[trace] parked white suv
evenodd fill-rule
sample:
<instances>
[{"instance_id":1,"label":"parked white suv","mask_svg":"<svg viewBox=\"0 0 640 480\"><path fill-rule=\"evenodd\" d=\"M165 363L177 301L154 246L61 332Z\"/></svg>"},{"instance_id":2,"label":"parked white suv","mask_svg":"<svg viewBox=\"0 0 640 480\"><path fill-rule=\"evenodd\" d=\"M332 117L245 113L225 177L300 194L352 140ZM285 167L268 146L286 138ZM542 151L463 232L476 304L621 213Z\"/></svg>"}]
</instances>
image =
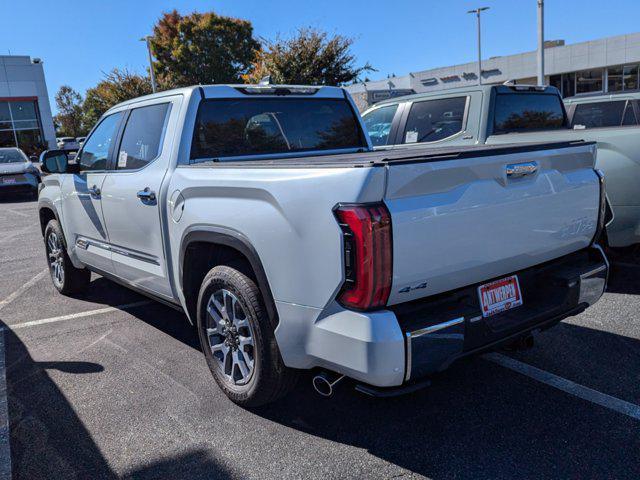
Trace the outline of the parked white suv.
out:
<instances>
[{"instance_id":1,"label":"parked white suv","mask_svg":"<svg viewBox=\"0 0 640 480\"><path fill-rule=\"evenodd\" d=\"M182 88L132 100L109 109L87 138L73 165L64 150L43 153L44 186L39 199L40 217L53 284L64 295L87 288L91 270L183 310L198 330L206 360L217 383L232 400L244 406L260 405L280 397L294 384L299 369L319 369L315 387L328 394L334 381L344 375L360 382L359 389L373 395L405 392L460 357L525 337L587 308L603 294L609 267L596 243L603 227L604 185L594 168L595 146L586 142L374 152L349 95L338 87L218 86Z\"/></svg>"}]
</instances>

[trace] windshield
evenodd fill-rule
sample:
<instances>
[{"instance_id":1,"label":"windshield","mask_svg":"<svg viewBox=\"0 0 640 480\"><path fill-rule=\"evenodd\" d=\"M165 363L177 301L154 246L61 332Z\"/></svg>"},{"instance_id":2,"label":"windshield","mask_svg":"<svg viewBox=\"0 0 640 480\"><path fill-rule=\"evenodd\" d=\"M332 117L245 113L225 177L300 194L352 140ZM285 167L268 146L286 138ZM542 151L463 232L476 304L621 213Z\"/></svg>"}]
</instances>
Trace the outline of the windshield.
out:
<instances>
[{"instance_id":1,"label":"windshield","mask_svg":"<svg viewBox=\"0 0 640 480\"><path fill-rule=\"evenodd\" d=\"M27 162L26 157L17 149L0 149L0 164L5 163L20 163Z\"/></svg>"},{"instance_id":2,"label":"windshield","mask_svg":"<svg viewBox=\"0 0 640 480\"><path fill-rule=\"evenodd\" d=\"M191 159L220 159L240 156L321 150L352 149L366 147L366 143L361 132L357 118L347 101L340 99L281 98L251 98L241 99L207 100L200 105L194 133L191 154Z\"/></svg>"}]
</instances>

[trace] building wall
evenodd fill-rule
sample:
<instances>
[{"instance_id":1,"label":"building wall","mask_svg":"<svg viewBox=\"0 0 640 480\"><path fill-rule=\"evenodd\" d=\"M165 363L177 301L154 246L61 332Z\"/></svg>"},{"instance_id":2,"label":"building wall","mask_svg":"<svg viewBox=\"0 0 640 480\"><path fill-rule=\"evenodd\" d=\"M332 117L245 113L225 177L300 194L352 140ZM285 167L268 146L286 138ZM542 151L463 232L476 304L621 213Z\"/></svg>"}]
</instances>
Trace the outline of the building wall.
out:
<instances>
[{"instance_id":1,"label":"building wall","mask_svg":"<svg viewBox=\"0 0 640 480\"><path fill-rule=\"evenodd\" d=\"M49 148L56 148L55 132L42 63L34 63L29 56L0 56L0 105L0 112L6 112L7 102L15 111L33 101L36 106L41 140ZM13 124L13 129L17 128L24 129L31 128L31 124L25 120L16 120ZM8 125L5 115L0 121L5 133ZM25 113L25 118L30 118L29 114ZM7 134L2 138L9 138Z\"/></svg>"},{"instance_id":2,"label":"building wall","mask_svg":"<svg viewBox=\"0 0 640 480\"><path fill-rule=\"evenodd\" d=\"M576 72L612 66L632 64L640 64L640 32L569 45L547 46L545 50L545 73L548 82L550 76L571 72ZM476 61L463 64L427 70L412 72L405 76L392 78L393 83L420 93L474 85L478 82ZM499 84L508 81L516 81L522 84L536 78L537 70L536 50L519 54L490 58L482 61L482 81L486 84ZM377 90L387 90L397 88L389 86L389 79L380 81L368 82L347 89L365 89L369 92Z\"/></svg>"}]
</instances>

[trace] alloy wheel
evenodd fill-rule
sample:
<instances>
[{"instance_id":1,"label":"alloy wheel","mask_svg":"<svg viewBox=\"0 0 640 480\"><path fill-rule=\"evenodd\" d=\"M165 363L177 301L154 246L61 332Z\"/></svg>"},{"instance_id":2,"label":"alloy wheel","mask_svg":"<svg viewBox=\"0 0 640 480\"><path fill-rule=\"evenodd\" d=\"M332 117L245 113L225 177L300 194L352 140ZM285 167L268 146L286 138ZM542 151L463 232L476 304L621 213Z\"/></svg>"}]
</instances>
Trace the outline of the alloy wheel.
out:
<instances>
[{"instance_id":1,"label":"alloy wheel","mask_svg":"<svg viewBox=\"0 0 640 480\"><path fill-rule=\"evenodd\" d=\"M253 375L255 363L255 355L254 334L245 310L236 296L228 290L220 289L213 293L209 299L207 306L207 312L206 333L209 346L219 368L227 382L234 387L247 384Z\"/></svg>"},{"instance_id":2,"label":"alloy wheel","mask_svg":"<svg viewBox=\"0 0 640 480\"><path fill-rule=\"evenodd\" d=\"M63 248L60 240L56 232L51 231L47 238L47 251L49 262L50 271L53 279L57 286L62 286L64 283L65 274L64 269L64 263Z\"/></svg>"}]
</instances>

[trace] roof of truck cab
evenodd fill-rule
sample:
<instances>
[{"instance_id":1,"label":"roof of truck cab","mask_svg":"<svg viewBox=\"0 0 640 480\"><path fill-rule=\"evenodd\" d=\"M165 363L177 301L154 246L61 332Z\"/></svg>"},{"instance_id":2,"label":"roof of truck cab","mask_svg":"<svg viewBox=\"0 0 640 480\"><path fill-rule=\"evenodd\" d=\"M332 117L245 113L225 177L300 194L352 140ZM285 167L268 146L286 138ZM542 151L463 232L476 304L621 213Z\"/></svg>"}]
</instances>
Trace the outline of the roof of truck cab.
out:
<instances>
[{"instance_id":1,"label":"roof of truck cab","mask_svg":"<svg viewBox=\"0 0 640 480\"><path fill-rule=\"evenodd\" d=\"M488 94L493 89L497 89L500 94L504 90L521 88L530 89L532 88L537 89L542 88L535 85L513 84L484 84L479 85L460 87L428 92L419 93L385 100L378 102L369 108L371 109L386 105L391 105L421 99L444 97L449 97L457 95L461 95L480 91ZM552 89L557 90L555 87L547 86L543 89L547 91Z\"/></svg>"},{"instance_id":2,"label":"roof of truck cab","mask_svg":"<svg viewBox=\"0 0 640 480\"><path fill-rule=\"evenodd\" d=\"M396 97L375 103L371 108L385 105L401 103L407 101L411 101L415 99L419 99L432 97L449 96L457 94L461 94L482 91L488 91L496 85L477 85L473 86L459 87L428 92L418 93L404 96Z\"/></svg>"},{"instance_id":3,"label":"roof of truck cab","mask_svg":"<svg viewBox=\"0 0 640 480\"><path fill-rule=\"evenodd\" d=\"M292 89L296 90L305 89L317 89L317 92L312 96L325 98L344 98L345 92L343 88L331 86L293 85L281 85L273 84L265 85L243 84L217 84L215 85L196 85L163 91L148 95L137 97L115 105L108 110L113 110L136 103L174 95L185 94L191 94L196 90L201 90L205 98L238 98L249 97L250 95L242 92L242 90L277 89ZM299 96L311 96L307 94ZM295 93L290 96L297 96Z\"/></svg>"},{"instance_id":4,"label":"roof of truck cab","mask_svg":"<svg viewBox=\"0 0 640 480\"><path fill-rule=\"evenodd\" d=\"M568 104L590 103L593 102L613 100L640 99L640 91L624 91L622 92L601 93L591 94L583 94L576 96L565 98L564 102Z\"/></svg>"}]
</instances>

